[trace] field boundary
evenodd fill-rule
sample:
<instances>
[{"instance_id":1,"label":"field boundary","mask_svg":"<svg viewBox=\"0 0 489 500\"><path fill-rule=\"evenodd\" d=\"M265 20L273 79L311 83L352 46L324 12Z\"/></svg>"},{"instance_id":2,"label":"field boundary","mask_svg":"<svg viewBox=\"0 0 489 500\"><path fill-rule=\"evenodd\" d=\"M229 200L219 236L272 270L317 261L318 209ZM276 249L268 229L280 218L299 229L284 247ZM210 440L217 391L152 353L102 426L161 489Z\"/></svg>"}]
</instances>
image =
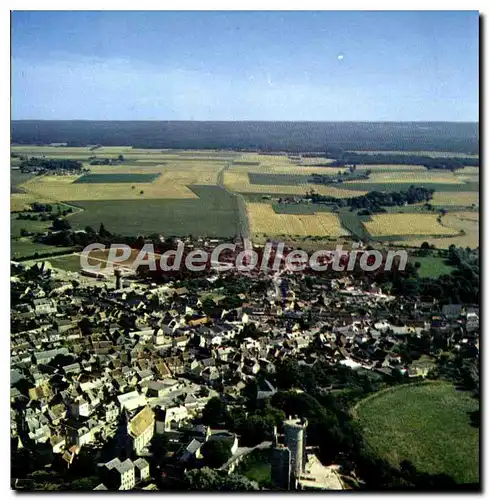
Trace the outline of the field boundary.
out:
<instances>
[{"instance_id":1,"label":"field boundary","mask_svg":"<svg viewBox=\"0 0 489 500\"><path fill-rule=\"evenodd\" d=\"M243 196L240 193L229 190L225 185L224 180L224 173L231 167L233 163L229 162L220 170L217 176L217 185L223 189L229 194L233 196L236 201L238 212L238 223L242 238L245 239L250 239L251 234L248 214L246 208L246 203Z\"/></svg>"}]
</instances>

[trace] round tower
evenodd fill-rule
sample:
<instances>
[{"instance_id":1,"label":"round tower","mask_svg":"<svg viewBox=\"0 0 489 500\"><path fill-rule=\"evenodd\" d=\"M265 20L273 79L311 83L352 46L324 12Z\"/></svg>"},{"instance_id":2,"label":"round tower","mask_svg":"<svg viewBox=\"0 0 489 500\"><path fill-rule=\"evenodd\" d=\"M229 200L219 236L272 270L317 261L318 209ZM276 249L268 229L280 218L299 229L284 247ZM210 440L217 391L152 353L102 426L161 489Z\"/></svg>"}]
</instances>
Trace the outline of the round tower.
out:
<instances>
[{"instance_id":1,"label":"round tower","mask_svg":"<svg viewBox=\"0 0 489 500\"><path fill-rule=\"evenodd\" d=\"M305 464L306 431L306 429L308 424L307 419L290 418L284 422L284 439L285 445L290 449L290 455L291 473L296 479L303 472Z\"/></svg>"}]
</instances>

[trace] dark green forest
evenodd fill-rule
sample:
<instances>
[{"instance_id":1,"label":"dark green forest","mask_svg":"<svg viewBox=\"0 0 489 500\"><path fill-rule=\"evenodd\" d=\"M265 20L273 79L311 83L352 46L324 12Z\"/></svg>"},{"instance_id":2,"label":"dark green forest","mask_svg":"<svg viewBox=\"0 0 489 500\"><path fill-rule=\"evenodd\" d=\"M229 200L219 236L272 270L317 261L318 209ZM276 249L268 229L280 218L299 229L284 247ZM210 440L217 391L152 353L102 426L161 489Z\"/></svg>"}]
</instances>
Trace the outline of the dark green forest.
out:
<instances>
[{"instance_id":1,"label":"dark green forest","mask_svg":"<svg viewBox=\"0 0 489 500\"><path fill-rule=\"evenodd\" d=\"M479 123L410 122L214 122L180 121L62 121L14 120L11 124L11 144L35 144L66 143L70 146L83 146L97 144L108 146L131 146L141 148L167 148L220 149L299 152L324 152L336 150L393 151L440 151L479 154Z\"/></svg>"}]
</instances>

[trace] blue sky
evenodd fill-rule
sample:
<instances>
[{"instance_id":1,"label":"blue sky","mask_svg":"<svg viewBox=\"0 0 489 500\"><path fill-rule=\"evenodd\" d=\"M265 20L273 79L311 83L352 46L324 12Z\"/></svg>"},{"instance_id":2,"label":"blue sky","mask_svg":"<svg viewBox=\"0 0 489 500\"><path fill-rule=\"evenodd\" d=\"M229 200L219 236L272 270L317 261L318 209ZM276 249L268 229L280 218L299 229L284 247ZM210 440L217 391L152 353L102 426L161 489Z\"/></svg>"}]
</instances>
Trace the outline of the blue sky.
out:
<instances>
[{"instance_id":1,"label":"blue sky","mask_svg":"<svg viewBox=\"0 0 489 500\"><path fill-rule=\"evenodd\" d=\"M478 121L478 12L164 12L17 12L12 13L12 119L170 120L203 120L426 121Z\"/></svg>"}]
</instances>

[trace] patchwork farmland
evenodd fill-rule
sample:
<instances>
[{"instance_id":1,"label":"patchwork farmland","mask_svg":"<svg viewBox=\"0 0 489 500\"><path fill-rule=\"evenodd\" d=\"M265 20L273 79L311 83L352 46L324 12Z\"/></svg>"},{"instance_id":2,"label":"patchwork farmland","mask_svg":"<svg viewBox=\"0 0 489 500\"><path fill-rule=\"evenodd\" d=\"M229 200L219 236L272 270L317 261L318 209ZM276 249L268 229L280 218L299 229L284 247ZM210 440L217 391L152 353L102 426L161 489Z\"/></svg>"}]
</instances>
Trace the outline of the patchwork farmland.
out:
<instances>
[{"instance_id":1,"label":"patchwork farmland","mask_svg":"<svg viewBox=\"0 0 489 500\"><path fill-rule=\"evenodd\" d=\"M419 165L356 165L354 169L366 178L351 180L350 168L334 166L334 158L310 158L299 155L246 153L228 151L148 150L126 147L97 147L12 146L12 153L32 157L80 160L87 171L80 175L37 175L21 173L19 169L20 157L12 158L11 171L11 212L27 211L33 202L50 203L62 202L79 209L68 217L73 228L98 227L102 222L111 231L118 234L206 235L216 237L230 237L247 234L249 229L255 242L262 243L268 238L280 237L289 242L304 244L305 240L338 239L344 241L362 239L374 245L390 242L396 245L418 247L425 241L445 249L451 244L474 247L478 246L479 167L467 167L455 171L426 169ZM309 204L302 197L312 190L319 195L345 200L376 191L391 193L405 191L412 185L435 189L429 205L421 203L405 206L387 207L387 212L367 215L331 204ZM340 182L317 184L314 174L339 178ZM92 165L94 158L99 163L114 163Z\"/></svg>"},{"instance_id":2,"label":"patchwork farmland","mask_svg":"<svg viewBox=\"0 0 489 500\"><path fill-rule=\"evenodd\" d=\"M267 184L257 184L250 182L249 174L255 172L245 171L237 171L230 169L225 172L224 177L224 184L229 189L241 193L251 193L268 194L289 196L300 195L304 195L313 188L318 194L340 198L347 198L364 194L368 191L358 191L325 185L314 185L306 183L308 176L305 176L304 183L297 183L297 174L291 173L289 179L294 179L296 183L284 184L282 179L284 174L279 174L280 184L274 184L270 173L267 177Z\"/></svg>"},{"instance_id":3,"label":"patchwork farmland","mask_svg":"<svg viewBox=\"0 0 489 500\"><path fill-rule=\"evenodd\" d=\"M447 238L442 238L430 237L428 241L430 244L434 245L438 248L447 249L450 245L454 245L462 247L477 248L479 245L479 213L476 211L457 211L448 213L441 219L444 226L450 229L458 232L456 236ZM426 239L416 238L406 238L402 241L398 241L395 243L419 248Z\"/></svg>"},{"instance_id":4,"label":"patchwork farmland","mask_svg":"<svg viewBox=\"0 0 489 500\"><path fill-rule=\"evenodd\" d=\"M368 181L349 181L348 184L366 184L370 183L379 184L383 183L408 184L464 184L464 181L449 171L445 172L417 171L415 175L413 175L414 170L402 170L378 172L375 167L371 167L372 172Z\"/></svg>"},{"instance_id":5,"label":"patchwork farmland","mask_svg":"<svg viewBox=\"0 0 489 500\"><path fill-rule=\"evenodd\" d=\"M443 225L438 221L439 216L432 214L378 214L372 216L370 221L364 223L367 230L373 237L384 236L395 236L408 234L423 235L455 235L459 233L457 230Z\"/></svg>"}]
</instances>

